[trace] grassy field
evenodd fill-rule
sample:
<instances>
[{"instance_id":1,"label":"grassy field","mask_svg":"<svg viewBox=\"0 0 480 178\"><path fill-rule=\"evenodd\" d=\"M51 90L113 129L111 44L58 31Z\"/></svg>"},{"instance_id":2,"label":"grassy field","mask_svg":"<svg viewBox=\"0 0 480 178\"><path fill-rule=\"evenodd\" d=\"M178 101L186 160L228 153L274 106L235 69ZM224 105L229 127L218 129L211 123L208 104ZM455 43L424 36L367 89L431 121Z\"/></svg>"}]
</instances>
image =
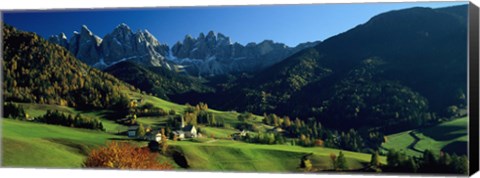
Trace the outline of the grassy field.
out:
<instances>
[{"instance_id":1,"label":"grassy field","mask_svg":"<svg viewBox=\"0 0 480 178\"><path fill-rule=\"evenodd\" d=\"M182 150L188 162L191 169L198 170L231 171L239 171L254 172L258 171L265 172L292 172L299 171L298 167L300 162L301 157L312 152L311 160L315 168L324 169L331 169L331 164L329 156L331 153L338 154L340 150L335 149L315 147L309 148L297 146L281 145L270 145L252 144L228 140L208 140L210 141L198 142L180 141L174 142L170 142L171 145ZM372 155L347 151L343 151L347 159L350 169L359 169L364 167L364 165L370 161ZM385 157L381 157L381 162L386 163Z\"/></svg>"},{"instance_id":2,"label":"grassy field","mask_svg":"<svg viewBox=\"0 0 480 178\"><path fill-rule=\"evenodd\" d=\"M23 121L19 121L7 119L2 119L2 166L9 167L53 167L72 168L81 167L83 160L90 149L105 144L108 140L122 137L103 132L81 129L35 123Z\"/></svg>"},{"instance_id":3,"label":"grassy field","mask_svg":"<svg viewBox=\"0 0 480 178\"><path fill-rule=\"evenodd\" d=\"M171 109L175 111L177 113L183 113L186 107L185 105L182 105L174 103L152 96L147 95L143 95L136 93L130 93L130 97L135 98L143 98L145 103L150 103L157 107L161 108L167 111L171 110ZM209 107L209 111L215 114L215 116L217 119L222 119L224 120L226 124L234 125L241 122L237 119L239 113L232 111L221 111L210 108ZM260 124L263 118L263 116L261 116L255 115L255 120L252 122L256 123Z\"/></svg>"},{"instance_id":4,"label":"grassy field","mask_svg":"<svg viewBox=\"0 0 480 178\"><path fill-rule=\"evenodd\" d=\"M126 130L126 127L104 118L110 112L106 110L98 111L80 111L72 108L52 105L30 104L21 104L29 115L36 117L42 115L48 110L58 110L65 113L80 114L101 119L107 132L102 132L28 122L4 119L2 133L2 152L4 156L2 166L13 167L64 167L71 168L80 167L86 155L90 149L104 144L111 139L125 139L125 137L118 136L111 134ZM215 139L209 138L197 139L190 141L170 141L169 144L173 149L177 149L184 153L191 169L196 170L221 171L274 172L294 172L299 171L298 167L302 156L313 153L310 158L315 168L322 169L331 169L329 154L333 153L338 155L340 150L327 148L315 147L309 148L297 146L281 145L271 145L253 144L228 140L230 135L239 131L233 128L239 122L237 118L237 112L211 110L217 119L223 119L231 128L217 128L200 125L201 129L207 132L208 138L213 134ZM158 107L168 110L172 109L179 113L183 113L185 106L169 102L155 97L132 93L131 98L142 97L146 103L151 103ZM344 151L350 169L359 169L369 162L371 155L360 153ZM167 117L139 117L137 122L154 127L166 123ZM270 128L260 122L264 117L257 116L252 122L256 124L262 129ZM134 142L139 146L145 146L148 142ZM163 158L172 163L174 158ZM386 163L385 157L381 157L381 162Z\"/></svg>"},{"instance_id":5,"label":"grassy field","mask_svg":"<svg viewBox=\"0 0 480 178\"><path fill-rule=\"evenodd\" d=\"M228 138L234 133L238 133L240 131L233 129L218 128L212 127L201 127L202 131L205 131L207 136L209 137L213 136L215 138L219 138L223 139Z\"/></svg>"},{"instance_id":6,"label":"grassy field","mask_svg":"<svg viewBox=\"0 0 480 178\"><path fill-rule=\"evenodd\" d=\"M469 118L465 117L452 120L432 127L421 129L403 132L387 136L387 142L382 145L385 149L392 149L405 151L408 155L417 156L421 156L423 151L427 149L434 151L434 153L438 153L442 151L450 153L462 154L466 154L467 150L467 140L468 142L467 127L468 119Z\"/></svg>"},{"instance_id":7,"label":"grassy field","mask_svg":"<svg viewBox=\"0 0 480 178\"><path fill-rule=\"evenodd\" d=\"M110 111L105 110L97 111L80 111L73 108L62 106L55 105L41 104L21 103L17 103L22 106L23 106L25 110L30 116L35 117L41 116L45 114L48 110L57 110L61 112L67 113L75 115L76 114L80 114L88 117L100 119L101 120L103 125L107 132L114 133L118 133L119 131L123 131L127 130L128 127L116 123L115 121L111 120L105 119L105 115L109 113L107 112L112 112Z\"/></svg>"},{"instance_id":8,"label":"grassy field","mask_svg":"<svg viewBox=\"0 0 480 178\"><path fill-rule=\"evenodd\" d=\"M104 144L111 139L117 139L122 137L102 132L58 126L4 119L2 133L2 155L4 155L2 165L8 167L47 167L76 168L80 167L86 155L90 149ZM201 139L194 141L186 141L168 142L172 147L176 147L184 152L192 170L229 171L236 171L289 172L298 171L297 167L302 156L309 153L314 153L311 159L315 167L325 169L330 168L329 153L334 153L338 155L339 150L326 148L306 148L297 146L279 145L266 145L252 144L228 140ZM370 162L370 155L366 154L344 151L347 158L350 168L355 169L362 168L364 163ZM380 159L385 163L385 157ZM146 145L146 142L137 145ZM168 162L174 162L170 158Z\"/></svg>"}]
</instances>

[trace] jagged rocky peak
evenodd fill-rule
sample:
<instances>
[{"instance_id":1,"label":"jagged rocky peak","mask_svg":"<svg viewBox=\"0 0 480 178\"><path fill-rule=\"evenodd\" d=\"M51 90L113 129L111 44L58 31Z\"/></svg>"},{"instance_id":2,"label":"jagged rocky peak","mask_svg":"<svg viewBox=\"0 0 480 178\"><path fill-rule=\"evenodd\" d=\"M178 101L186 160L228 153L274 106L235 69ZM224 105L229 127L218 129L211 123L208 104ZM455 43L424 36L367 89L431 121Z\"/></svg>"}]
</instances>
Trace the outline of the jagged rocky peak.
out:
<instances>
[{"instance_id":1,"label":"jagged rocky peak","mask_svg":"<svg viewBox=\"0 0 480 178\"><path fill-rule=\"evenodd\" d=\"M142 33L148 42L149 41L155 42L159 44L161 43L158 43L158 41L149 31L145 29L146 30L140 30L140 33Z\"/></svg>"},{"instance_id":2,"label":"jagged rocky peak","mask_svg":"<svg viewBox=\"0 0 480 178\"><path fill-rule=\"evenodd\" d=\"M68 43L68 48L71 53L77 58L81 60L87 64L92 65L96 63L100 57L101 56L101 52L99 50L99 46L101 42L101 39L93 34L88 28L86 25L82 25L81 29L79 34L76 30Z\"/></svg>"},{"instance_id":3,"label":"jagged rocky peak","mask_svg":"<svg viewBox=\"0 0 480 178\"><path fill-rule=\"evenodd\" d=\"M120 40L124 41L128 41L133 35L133 33L129 26L123 23L119 25L109 34L112 36Z\"/></svg>"},{"instance_id":4,"label":"jagged rocky peak","mask_svg":"<svg viewBox=\"0 0 480 178\"><path fill-rule=\"evenodd\" d=\"M169 48L166 44L162 44L147 30L138 30L137 32L133 33L129 26L123 23L115 28L111 33L107 34L103 40L101 47L104 55L104 62L109 65L122 61L126 60L130 60L150 65L161 66L165 63L164 59L168 54Z\"/></svg>"},{"instance_id":5,"label":"jagged rocky peak","mask_svg":"<svg viewBox=\"0 0 480 178\"><path fill-rule=\"evenodd\" d=\"M190 35L186 35L183 41L179 41L172 47L170 59L178 64L184 66L188 73L193 75L208 76L220 75L238 72L249 72L259 70L272 65L278 62L297 51L312 46L306 45L292 48L282 43L278 43L271 40L265 40L257 44L253 42L244 46L236 42L232 43L229 37L221 33L216 33L213 31L209 31L206 36L204 33L199 33L198 37L194 38Z\"/></svg>"},{"instance_id":6,"label":"jagged rocky peak","mask_svg":"<svg viewBox=\"0 0 480 178\"><path fill-rule=\"evenodd\" d=\"M139 30L134 33L129 26L124 23L121 23L113 29L111 33L105 35L103 39L97 36L85 25L81 26L80 32L75 31L69 41L66 40L66 36L64 34L52 36L50 41L66 47L74 55L79 59L88 64L98 68L103 68L125 60L130 60L148 65L172 67L165 60L164 56L168 56L169 48L166 44L162 44L147 30Z\"/></svg>"},{"instance_id":7,"label":"jagged rocky peak","mask_svg":"<svg viewBox=\"0 0 480 178\"><path fill-rule=\"evenodd\" d=\"M82 35L93 36L93 34L88 28L86 25L82 25L81 27L81 31L80 34Z\"/></svg>"},{"instance_id":8,"label":"jagged rocky peak","mask_svg":"<svg viewBox=\"0 0 480 178\"><path fill-rule=\"evenodd\" d=\"M190 35L186 35L184 40L183 43L185 45L191 45L197 40L195 39Z\"/></svg>"},{"instance_id":9,"label":"jagged rocky peak","mask_svg":"<svg viewBox=\"0 0 480 178\"><path fill-rule=\"evenodd\" d=\"M87 26L83 25L79 32L74 32L69 41L65 40L67 35L63 34L52 36L49 40L65 47L74 55L79 59L92 66L99 68L104 68L126 60L133 61L141 64L155 66L161 66L170 69L181 68L191 75L208 76L221 75L238 72L248 72L260 70L276 63L282 60L288 56L302 49L314 46L317 43L306 43L293 48L289 47L282 43L278 43L271 40L265 40L259 43L249 43L245 46L236 42L232 43L229 36L212 31L206 33L200 33L196 39L190 35L186 35L184 39L177 42L171 48L167 45L159 42L156 37L147 30L137 30L135 33L126 23L122 23L117 26L109 33L105 35L103 39L95 35Z\"/></svg>"},{"instance_id":10,"label":"jagged rocky peak","mask_svg":"<svg viewBox=\"0 0 480 178\"><path fill-rule=\"evenodd\" d=\"M126 24L125 23L121 23L115 28L117 29L131 31L130 27Z\"/></svg>"},{"instance_id":11,"label":"jagged rocky peak","mask_svg":"<svg viewBox=\"0 0 480 178\"><path fill-rule=\"evenodd\" d=\"M226 36L221 33L218 33L217 36L217 40L219 45L230 45L231 43L230 37Z\"/></svg>"},{"instance_id":12,"label":"jagged rocky peak","mask_svg":"<svg viewBox=\"0 0 480 178\"><path fill-rule=\"evenodd\" d=\"M206 37L206 40L209 42L215 42L217 38L216 37L215 33L213 31L209 31Z\"/></svg>"},{"instance_id":13,"label":"jagged rocky peak","mask_svg":"<svg viewBox=\"0 0 480 178\"><path fill-rule=\"evenodd\" d=\"M202 32L201 32L198 37L197 39L200 40L204 40L205 38L205 34Z\"/></svg>"},{"instance_id":14,"label":"jagged rocky peak","mask_svg":"<svg viewBox=\"0 0 480 178\"><path fill-rule=\"evenodd\" d=\"M203 32L199 33L198 37L194 38L190 35L186 35L182 42L177 42L172 48L172 55L178 58L201 59L207 59L220 54L216 54L221 52L223 56L225 50L230 50L231 47L230 38L220 33L217 34L213 31L209 31L206 36Z\"/></svg>"},{"instance_id":15,"label":"jagged rocky peak","mask_svg":"<svg viewBox=\"0 0 480 178\"><path fill-rule=\"evenodd\" d=\"M63 32L57 35L54 35L50 36L48 40L49 42L57 44L63 47L68 49L69 47L69 43L66 35Z\"/></svg>"}]
</instances>

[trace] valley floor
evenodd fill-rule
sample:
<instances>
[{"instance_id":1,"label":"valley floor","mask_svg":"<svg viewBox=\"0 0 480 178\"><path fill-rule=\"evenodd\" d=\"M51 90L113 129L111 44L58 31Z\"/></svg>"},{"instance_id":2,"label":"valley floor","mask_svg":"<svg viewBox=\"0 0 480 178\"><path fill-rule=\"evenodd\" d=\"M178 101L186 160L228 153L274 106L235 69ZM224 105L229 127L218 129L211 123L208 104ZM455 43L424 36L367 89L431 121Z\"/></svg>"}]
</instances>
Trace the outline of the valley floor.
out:
<instances>
[{"instance_id":1,"label":"valley floor","mask_svg":"<svg viewBox=\"0 0 480 178\"><path fill-rule=\"evenodd\" d=\"M7 167L37 167L60 168L80 168L89 150L102 145L111 140L124 140L140 146L146 146L147 142L139 142L130 140L126 137L98 131L92 131L85 129L80 129L7 119L2 120L2 153L3 157L2 166ZM329 153L337 154L340 150L325 148L306 148L298 146L280 145L268 145L252 144L223 139L196 139L189 141L173 141L169 142L171 149L176 149L184 154L189 166L188 170L213 171L236 171L259 172L297 172L301 157L306 154L313 153L311 160L314 166L325 169L330 169ZM359 169L370 160L370 155L366 154L344 151L351 169ZM164 157L163 159L175 164L178 169L183 169L175 163L174 159ZM380 159L385 163L385 158Z\"/></svg>"},{"instance_id":2,"label":"valley floor","mask_svg":"<svg viewBox=\"0 0 480 178\"><path fill-rule=\"evenodd\" d=\"M45 114L46 110L59 110L66 113L80 114L101 119L106 129L106 132L82 129L9 119L2 119L2 167L37 167L60 168L81 168L84 161L90 149L102 146L111 141L125 141L142 147L147 146L148 142L134 140L121 133L126 131L128 127L105 118L109 111L79 111L72 108L52 105L28 104L21 104L33 118ZM320 171L331 169L330 154L338 154L341 150L322 147L306 147L287 145L277 145L255 144L232 140L229 135L239 131L232 128L222 128L212 127L201 125L203 131L215 137L193 139L181 141L168 141L169 149L181 153L186 163L181 163L173 156L164 156L160 154L161 160L169 162L178 169L205 171L280 172L297 172L304 171L299 168L301 158L308 154L313 154L310 158L314 168ZM403 132L387 136L387 142L383 144L383 149L400 149L413 156L420 156L423 150L428 149L435 151L457 152L462 155L461 149L466 148L467 138L466 134L467 118L460 118L428 128ZM350 170L361 170L367 166L371 159L371 154L360 153L343 150ZM146 102L153 103L158 107L165 108L170 108L181 113L185 106L172 103L153 97L145 97ZM225 122L232 125L238 122L238 113L212 110L219 118L223 118ZM166 117L139 117L138 122L148 125L160 125L166 123ZM261 128L266 129L268 126L262 124L260 115L255 121ZM386 157L380 156L380 163L386 164Z\"/></svg>"}]
</instances>

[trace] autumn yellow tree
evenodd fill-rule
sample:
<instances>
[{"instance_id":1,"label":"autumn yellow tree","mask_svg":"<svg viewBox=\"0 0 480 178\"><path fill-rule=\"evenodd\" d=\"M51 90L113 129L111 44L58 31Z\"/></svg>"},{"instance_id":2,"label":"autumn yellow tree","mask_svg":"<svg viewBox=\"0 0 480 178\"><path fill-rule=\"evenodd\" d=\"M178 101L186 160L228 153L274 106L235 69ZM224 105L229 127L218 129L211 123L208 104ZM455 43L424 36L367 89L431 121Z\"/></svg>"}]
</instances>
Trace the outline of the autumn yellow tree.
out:
<instances>
[{"instance_id":1,"label":"autumn yellow tree","mask_svg":"<svg viewBox=\"0 0 480 178\"><path fill-rule=\"evenodd\" d=\"M138 169L161 170L167 170L174 169L172 165L166 162L160 163L157 159L158 153L153 153L147 148L139 148L127 143L123 142L109 142L107 146L94 149L90 152L85 162L84 163L84 167L93 168L102 168L125 169Z\"/></svg>"}]
</instances>

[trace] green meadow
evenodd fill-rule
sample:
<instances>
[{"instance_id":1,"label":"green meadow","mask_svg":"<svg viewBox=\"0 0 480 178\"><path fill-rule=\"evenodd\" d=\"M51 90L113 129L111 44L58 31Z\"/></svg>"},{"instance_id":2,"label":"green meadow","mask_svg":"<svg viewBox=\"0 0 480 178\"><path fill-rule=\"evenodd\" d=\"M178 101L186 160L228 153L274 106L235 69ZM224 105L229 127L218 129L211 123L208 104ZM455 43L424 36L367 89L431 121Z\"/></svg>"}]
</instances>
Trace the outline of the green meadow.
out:
<instances>
[{"instance_id":1,"label":"green meadow","mask_svg":"<svg viewBox=\"0 0 480 178\"><path fill-rule=\"evenodd\" d=\"M184 154L189 164L192 169L201 170L232 171L240 171L253 172L257 171L276 172L298 172L301 157L308 154L313 153L310 159L314 167L326 170L331 169L331 162L329 157L331 153L338 155L340 150L320 147L313 147L309 148L305 147L286 145L271 145L253 144L228 140L211 140L199 143L186 141L170 142L170 145L180 149ZM371 160L371 155L367 154L347 151L343 150L346 157L349 168L353 170L362 168ZM385 157L381 157L380 160L383 164L387 163Z\"/></svg>"},{"instance_id":2,"label":"green meadow","mask_svg":"<svg viewBox=\"0 0 480 178\"><path fill-rule=\"evenodd\" d=\"M439 124L431 127L403 132L387 136L387 142L382 145L385 149L393 149L403 151L409 155L414 156L421 156L423 151L427 149L431 150L435 153L439 153L441 151L449 153L454 153L458 155L467 154L467 145L468 137L467 133L468 119L467 117L463 117Z\"/></svg>"},{"instance_id":3,"label":"green meadow","mask_svg":"<svg viewBox=\"0 0 480 178\"><path fill-rule=\"evenodd\" d=\"M90 149L103 145L111 139L117 139L122 137L98 131L93 131L86 129L81 129L35 123L23 121L19 121L8 119L3 119L2 124L2 166L9 167L49 167L70 168L81 167L84 159Z\"/></svg>"},{"instance_id":4,"label":"green meadow","mask_svg":"<svg viewBox=\"0 0 480 178\"><path fill-rule=\"evenodd\" d=\"M21 103L27 113L34 118L45 114L47 110L58 110L62 112L73 114L79 114L100 119L105 127L106 132L43 124L26 121L19 121L11 119L2 119L2 153L3 157L2 166L9 167L49 167L80 168L88 152L93 148L104 145L110 140L125 140L140 146L146 146L148 142L138 142L116 134L127 130L128 128L104 117L111 112L107 110L89 111L81 111L68 107L39 104L27 104ZM199 125L198 127L206 133L205 137L182 141L169 141L170 149L183 153L184 157L188 163L188 170L213 171L278 172L295 172L302 171L299 167L301 157L311 153L310 159L314 167L319 170L331 170L330 154L338 154L341 150L322 147L305 147L279 144L273 145L247 143L231 140L230 135L239 131L233 128L221 128ZM428 149L439 152L441 150L452 153L462 154L462 148L466 148L467 138L467 118L460 118L427 128L403 132L387 136L387 142L382 145L384 149L404 150L408 155L419 156L423 150ZM367 166L371 158L371 154L347 151L343 150L350 170L360 170ZM182 113L186 106L173 103L151 96L133 94L133 98L142 97L145 103L151 103L158 107L167 110L173 109L178 113ZM225 122L233 126L239 122L237 118L239 113L232 111L220 111L209 109L214 113L216 118L222 118ZM139 117L137 122L151 126L164 125L169 116L162 117ZM261 115L256 117L252 122L264 130L272 127L263 124ZM162 157L160 158L174 164L177 169L185 169L175 164L174 157ZM386 165L386 157L380 156L380 162Z\"/></svg>"}]
</instances>

